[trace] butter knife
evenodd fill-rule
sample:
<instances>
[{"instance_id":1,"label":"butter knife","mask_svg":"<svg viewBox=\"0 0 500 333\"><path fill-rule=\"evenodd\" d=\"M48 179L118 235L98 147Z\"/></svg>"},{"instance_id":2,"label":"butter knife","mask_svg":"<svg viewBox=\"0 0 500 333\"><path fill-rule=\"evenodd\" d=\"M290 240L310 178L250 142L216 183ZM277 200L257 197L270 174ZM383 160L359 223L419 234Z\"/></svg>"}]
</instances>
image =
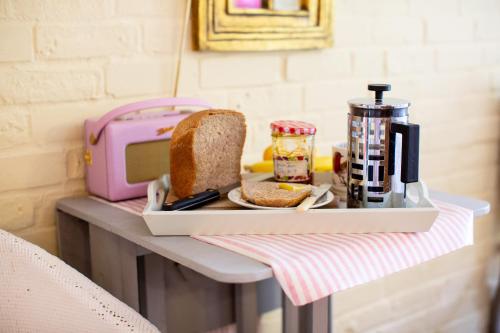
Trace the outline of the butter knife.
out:
<instances>
[{"instance_id":1,"label":"butter knife","mask_svg":"<svg viewBox=\"0 0 500 333\"><path fill-rule=\"evenodd\" d=\"M222 198L226 194L233 189L238 187L242 184L239 182L217 189L207 189L206 191L195 194L172 202L164 203L162 209L167 211L192 210L203 206L207 204L218 200Z\"/></svg>"},{"instance_id":2,"label":"butter knife","mask_svg":"<svg viewBox=\"0 0 500 333\"><path fill-rule=\"evenodd\" d=\"M218 189L207 189L206 191L191 195L187 197L176 200L177 201L163 203L162 210L167 211L192 210L193 209L199 208L209 203L216 201L220 199L226 194L232 190L240 186L242 182L237 182ZM263 181L268 179L273 176L270 174L259 174L249 179L252 181Z\"/></svg>"},{"instance_id":3,"label":"butter knife","mask_svg":"<svg viewBox=\"0 0 500 333\"><path fill-rule=\"evenodd\" d=\"M305 212L311 208L316 202L319 198L321 198L324 194L328 192L331 187L331 184L323 184L318 187L314 189L313 190L310 196L303 200L300 205L296 207L296 211L299 212Z\"/></svg>"}]
</instances>

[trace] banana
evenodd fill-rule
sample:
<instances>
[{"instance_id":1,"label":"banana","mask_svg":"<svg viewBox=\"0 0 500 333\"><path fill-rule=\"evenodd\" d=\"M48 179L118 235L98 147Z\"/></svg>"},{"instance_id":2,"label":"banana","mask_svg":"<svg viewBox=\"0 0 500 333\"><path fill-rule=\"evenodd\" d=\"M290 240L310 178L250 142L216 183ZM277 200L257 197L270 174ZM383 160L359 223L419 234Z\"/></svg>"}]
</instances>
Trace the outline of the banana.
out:
<instances>
[{"instance_id":1,"label":"banana","mask_svg":"<svg viewBox=\"0 0 500 333\"><path fill-rule=\"evenodd\" d=\"M249 165L245 165L245 170L256 173L271 173L274 171L273 162L272 160L265 160ZM333 168L333 164L332 157L328 156L319 156L314 159L314 172L331 172Z\"/></svg>"},{"instance_id":2,"label":"banana","mask_svg":"<svg viewBox=\"0 0 500 333\"><path fill-rule=\"evenodd\" d=\"M274 172L273 161L274 160L267 160L259 162L249 165L245 166L245 169L251 172L258 173L270 173Z\"/></svg>"}]
</instances>

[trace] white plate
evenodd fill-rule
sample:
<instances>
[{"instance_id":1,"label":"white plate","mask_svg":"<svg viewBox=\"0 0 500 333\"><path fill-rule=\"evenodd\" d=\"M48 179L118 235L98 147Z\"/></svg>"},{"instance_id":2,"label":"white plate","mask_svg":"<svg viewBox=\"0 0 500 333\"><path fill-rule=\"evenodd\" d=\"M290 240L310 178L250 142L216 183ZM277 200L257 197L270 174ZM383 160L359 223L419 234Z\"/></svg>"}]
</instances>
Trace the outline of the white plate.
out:
<instances>
[{"instance_id":1,"label":"white plate","mask_svg":"<svg viewBox=\"0 0 500 333\"><path fill-rule=\"evenodd\" d=\"M261 206L253 204L241 198L241 186L232 190L228 194L228 199L234 203L244 207L255 209L276 210L295 210L297 207L277 207ZM316 208L324 206L328 204L333 201L334 197L333 193L329 190L325 195L316 202L311 208ZM313 188L317 188L316 186Z\"/></svg>"}]
</instances>

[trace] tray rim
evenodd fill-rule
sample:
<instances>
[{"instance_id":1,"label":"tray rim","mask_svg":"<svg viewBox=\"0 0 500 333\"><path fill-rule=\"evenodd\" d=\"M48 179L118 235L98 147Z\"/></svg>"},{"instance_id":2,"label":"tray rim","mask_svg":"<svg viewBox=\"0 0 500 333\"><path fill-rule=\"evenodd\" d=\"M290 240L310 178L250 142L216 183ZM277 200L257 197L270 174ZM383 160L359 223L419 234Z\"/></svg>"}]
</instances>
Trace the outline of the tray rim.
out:
<instances>
[{"instance_id":1,"label":"tray rim","mask_svg":"<svg viewBox=\"0 0 500 333\"><path fill-rule=\"evenodd\" d=\"M183 211L170 211L154 210L150 209L148 204L141 215L164 216L174 216L197 215L221 215L244 214L280 214L284 215L297 214L305 215L310 214L327 213L351 213L355 215L358 214L375 213L394 213L425 212L440 211L431 199L425 197L424 200L427 205L418 207L402 208L355 208L322 208L310 209L309 211L302 213L297 212L293 210L277 210L255 209L250 209L243 207L240 209L214 209Z\"/></svg>"},{"instance_id":2,"label":"tray rim","mask_svg":"<svg viewBox=\"0 0 500 333\"><path fill-rule=\"evenodd\" d=\"M428 207L408 208L392 208L372 209L366 208L358 209L334 208L314 209L304 213L299 213L292 210L261 210L245 209L227 210L217 209L193 211L182 211L170 212L145 210L141 216L153 236L208 235L212 236L256 234L265 235L310 234L340 234L405 232L409 233L429 231L439 215L439 210L431 200L426 200ZM242 219L236 228L234 223L235 219ZM306 219L307 225L302 224ZM262 221L266 221L265 226ZM302 222L298 222L299 218Z\"/></svg>"},{"instance_id":3,"label":"tray rim","mask_svg":"<svg viewBox=\"0 0 500 333\"><path fill-rule=\"evenodd\" d=\"M328 234L343 233L372 233L395 232L424 232L430 230L439 214L439 209L429 197L424 183L425 195L421 195L416 207L402 208L318 208L303 212L292 210L247 209L243 207L234 209L215 208L186 211L162 211L161 206L158 202L158 193L165 192L167 181L161 181L152 182L148 192L148 202L141 215L151 233L155 236L182 235L220 235L243 234L305 234L324 233ZM239 218L241 223L235 224L233 220ZM407 222L399 223L400 219Z\"/></svg>"}]
</instances>

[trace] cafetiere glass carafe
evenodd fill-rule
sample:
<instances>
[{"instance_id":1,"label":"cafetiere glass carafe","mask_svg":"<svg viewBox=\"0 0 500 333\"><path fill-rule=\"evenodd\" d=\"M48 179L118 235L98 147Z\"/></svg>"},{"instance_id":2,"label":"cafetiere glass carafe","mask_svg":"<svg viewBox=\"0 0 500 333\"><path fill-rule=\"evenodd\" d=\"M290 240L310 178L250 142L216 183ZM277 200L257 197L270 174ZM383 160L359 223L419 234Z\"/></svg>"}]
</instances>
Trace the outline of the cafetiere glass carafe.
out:
<instances>
[{"instance_id":1,"label":"cafetiere glass carafe","mask_svg":"<svg viewBox=\"0 0 500 333\"><path fill-rule=\"evenodd\" d=\"M408 110L410 103L404 100L387 98L383 99L383 92L392 90L389 84L370 84L367 89L375 92L375 99L364 98L349 100L350 111L348 118L348 208L373 208L406 207L406 183L418 182L419 154L419 125L408 123Z\"/></svg>"}]
</instances>

